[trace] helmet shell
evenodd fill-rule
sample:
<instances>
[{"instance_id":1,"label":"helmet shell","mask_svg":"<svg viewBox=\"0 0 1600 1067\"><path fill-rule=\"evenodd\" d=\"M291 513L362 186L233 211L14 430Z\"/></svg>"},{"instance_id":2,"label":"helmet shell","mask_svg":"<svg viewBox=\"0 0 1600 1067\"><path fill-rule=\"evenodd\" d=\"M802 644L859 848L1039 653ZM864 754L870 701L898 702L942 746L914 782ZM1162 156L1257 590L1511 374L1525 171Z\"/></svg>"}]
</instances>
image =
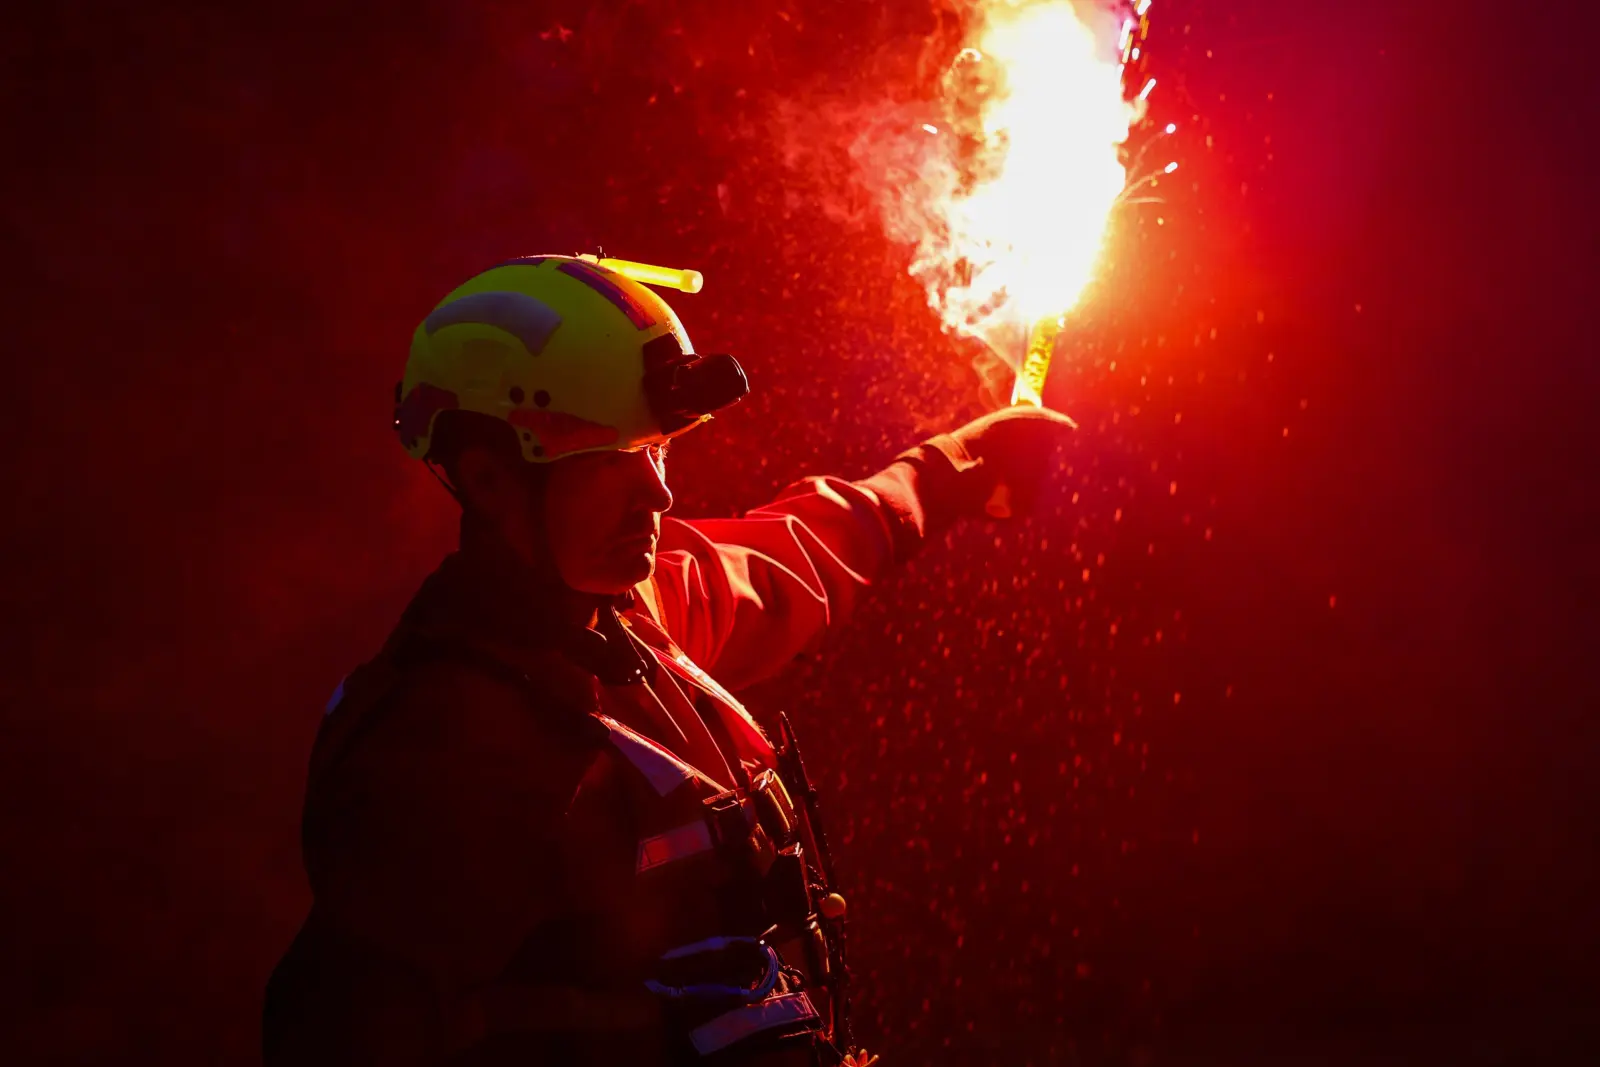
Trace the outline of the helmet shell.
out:
<instances>
[{"instance_id":1,"label":"helmet shell","mask_svg":"<svg viewBox=\"0 0 1600 1067\"><path fill-rule=\"evenodd\" d=\"M472 411L507 421L515 428L523 456L528 462L545 463L580 452L635 450L686 431L709 414L665 432L652 410L644 386L648 344L672 336L651 349L680 359L693 353L690 338L670 306L650 288L576 256L545 255L516 259L487 270L450 292L415 330L404 376L397 390L395 428L410 455L427 459L438 414L447 410Z\"/></svg>"}]
</instances>

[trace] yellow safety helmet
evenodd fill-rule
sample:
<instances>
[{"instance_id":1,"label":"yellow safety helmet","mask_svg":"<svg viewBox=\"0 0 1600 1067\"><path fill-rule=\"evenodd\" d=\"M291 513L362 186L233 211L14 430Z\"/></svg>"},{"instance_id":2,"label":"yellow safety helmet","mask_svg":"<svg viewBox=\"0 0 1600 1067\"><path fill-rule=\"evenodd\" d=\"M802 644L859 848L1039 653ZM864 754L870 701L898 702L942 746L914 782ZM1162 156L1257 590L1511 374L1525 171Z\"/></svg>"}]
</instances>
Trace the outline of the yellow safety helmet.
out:
<instances>
[{"instance_id":1,"label":"yellow safety helmet","mask_svg":"<svg viewBox=\"0 0 1600 1067\"><path fill-rule=\"evenodd\" d=\"M686 331L668 304L652 290L592 257L544 255L513 259L477 275L450 293L416 329L403 379L396 387L394 426L406 450L416 458L427 459L438 415L453 410L475 412L508 422L515 430L525 460L544 464L574 453L637 449L674 437L742 398L749 391L744 372L732 355L695 355Z\"/></svg>"}]
</instances>

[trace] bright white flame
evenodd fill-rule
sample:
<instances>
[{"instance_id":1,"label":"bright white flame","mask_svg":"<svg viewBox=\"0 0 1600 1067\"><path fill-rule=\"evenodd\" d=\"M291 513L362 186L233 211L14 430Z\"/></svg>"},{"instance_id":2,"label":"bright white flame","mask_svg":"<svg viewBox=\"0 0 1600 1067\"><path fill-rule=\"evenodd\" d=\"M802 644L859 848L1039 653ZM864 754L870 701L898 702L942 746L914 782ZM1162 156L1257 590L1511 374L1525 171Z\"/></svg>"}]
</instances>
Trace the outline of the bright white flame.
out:
<instances>
[{"instance_id":1,"label":"bright white flame","mask_svg":"<svg viewBox=\"0 0 1600 1067\"><path fill-rule=\"evenodd\" d=\"M1020 344L1031 323L1071 311L1089 285L1101 255L1108 219L1128 180L1118 152L1141 108L1124 98L1122 61L1136 24L1105 18L1104 4L1082 16L1072 0L986 0L981 18L944 87L946 111L968 119L949 122L954 144L965 134L968 156L942 160L943 183L935 190L910 271L924 283L947 328L982 338L1009 360L1021 359Z\"/></svg>"}]
</instances>

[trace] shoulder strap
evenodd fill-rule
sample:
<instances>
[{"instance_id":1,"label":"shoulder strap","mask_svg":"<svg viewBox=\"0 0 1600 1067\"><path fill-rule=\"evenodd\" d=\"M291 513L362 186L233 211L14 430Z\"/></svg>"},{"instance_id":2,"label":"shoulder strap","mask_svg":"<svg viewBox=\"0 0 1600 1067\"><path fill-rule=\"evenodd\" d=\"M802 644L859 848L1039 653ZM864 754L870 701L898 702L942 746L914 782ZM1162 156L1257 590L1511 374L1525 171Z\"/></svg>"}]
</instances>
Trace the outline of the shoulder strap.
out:
<instances>
[{"instance_id":1,"label":"shoulder strap","mask_svg":"<svg viewBox=\"0 0 1600 1067\"><path fill-rule=\"evenodd\" d=\"M380 718L383 699L403 683L407 672L425 664L442 661L460 665L521 691L554 729L594 748L604 743L609 735L604 725L593 716L600 710L592 676L552 647L523 652L401 629L392 636L378 656L356 669L343 681L330 704L313 749L310 777L313 783L333 768Z\"/></svg>"}]
</instances>

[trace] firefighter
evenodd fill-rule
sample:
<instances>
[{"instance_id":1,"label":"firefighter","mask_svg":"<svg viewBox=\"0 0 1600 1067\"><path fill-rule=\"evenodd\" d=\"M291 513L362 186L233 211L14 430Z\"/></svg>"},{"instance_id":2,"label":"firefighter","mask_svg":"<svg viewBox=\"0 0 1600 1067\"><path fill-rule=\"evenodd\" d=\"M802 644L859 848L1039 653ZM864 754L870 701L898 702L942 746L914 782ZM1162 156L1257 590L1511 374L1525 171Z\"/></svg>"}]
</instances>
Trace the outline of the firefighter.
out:
<instances>
[{"instance_id":1,"label":"firefighter","mask_svg":"<svg viewBox=\"0 0 1600 1067\"><path fill-rule=\"evenodd\" d=\"M834 883L810 787L786 721L777 745L730 693L779 671L840 621L878 577L960 516L980 513L997 483L1024 505L1073 423L1040 409L1004 409L918 446L863 482L811 477L740 519L676 521L665 474L668 442L744 396L747 380L733 356L696 354L672 309L652 290L585 258L538 255L498 265L455 289L418 327L396 401L395 427L408 453L429 463L461 504L460 546L421 587L377 657L352 672L331 699L311 757L301 836L314 905L267 987L264 1060L276 1065L837 1064L850 1055L843 950L846 903Z\"/></svg>"}]
</instances>

